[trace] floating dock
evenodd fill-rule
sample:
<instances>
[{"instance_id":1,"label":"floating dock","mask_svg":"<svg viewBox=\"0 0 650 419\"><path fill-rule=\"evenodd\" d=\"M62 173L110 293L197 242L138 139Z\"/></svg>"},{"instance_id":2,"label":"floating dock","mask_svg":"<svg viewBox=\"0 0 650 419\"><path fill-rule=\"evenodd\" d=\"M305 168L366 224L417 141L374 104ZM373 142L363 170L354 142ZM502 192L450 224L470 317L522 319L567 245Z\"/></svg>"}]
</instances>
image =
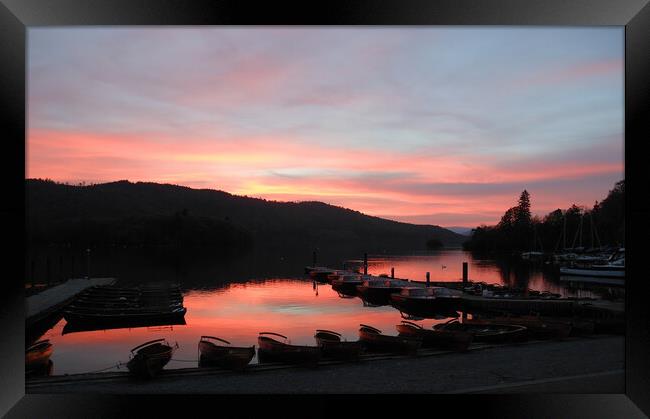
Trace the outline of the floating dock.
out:
<instances>
[{"instance_id":1,"label":"floating dock","mask_svg":"<svg viewBox=\"0 0 650 419\"><path fill-rule=\"evenodd\" d=\"M72 300L75 296L89 287L115 284L116 278L78 278L76 279L71 279L62 284L58 285L26 298L26 326L29 327L53 314Z\"/></svg>"}]
</instances>

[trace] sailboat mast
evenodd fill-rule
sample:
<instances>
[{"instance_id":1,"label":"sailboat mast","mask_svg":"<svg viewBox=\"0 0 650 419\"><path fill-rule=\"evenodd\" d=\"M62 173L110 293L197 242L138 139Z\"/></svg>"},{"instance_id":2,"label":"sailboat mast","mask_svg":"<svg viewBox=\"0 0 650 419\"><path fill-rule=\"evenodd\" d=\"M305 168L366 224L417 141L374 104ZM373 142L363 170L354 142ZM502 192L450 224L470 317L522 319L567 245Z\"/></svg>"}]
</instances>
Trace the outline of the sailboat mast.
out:
<instances>
[{"instance_id":1,"label":"sailboat mast","mask_svg":"<svg viewBox=\"0 0 650 419\"><path fill-rule=\"evenodd\" d=\"M583 222L584 214L582 214L580 219L579 232L579 247L582 248L582 244L583 226Z\"/></svg>"},{"instance_id":2,"label":"sailboat mast","mask_svg":"<svg viewBox=\"0 0 650 419\"><path fill-rule=\"evenodd\" d=\"M564 216L563 229L563 249L566 250L566 219L567 217L565 212Z\"/></svg>"}]
</instances>

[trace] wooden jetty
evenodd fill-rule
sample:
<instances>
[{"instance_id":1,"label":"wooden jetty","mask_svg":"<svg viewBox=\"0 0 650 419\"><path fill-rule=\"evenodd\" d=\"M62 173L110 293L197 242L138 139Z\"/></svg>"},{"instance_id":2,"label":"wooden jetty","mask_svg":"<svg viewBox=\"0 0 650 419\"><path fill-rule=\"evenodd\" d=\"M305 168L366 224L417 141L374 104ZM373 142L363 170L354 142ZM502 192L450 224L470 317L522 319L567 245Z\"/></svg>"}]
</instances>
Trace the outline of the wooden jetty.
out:
<instances>
[{"instance_id":1,"label":"wooden jetty","mask_svg":"<svg viewBox=\"0 0 650 419\"><path fill-rule=\"evenodd\" d=\"M26 298L26 325L28 328L52 315L75 298L79 293L91 287L115 284L116 278L78 278L76 279L71 279L63 283Z\"/></svg>"}]
</instances>

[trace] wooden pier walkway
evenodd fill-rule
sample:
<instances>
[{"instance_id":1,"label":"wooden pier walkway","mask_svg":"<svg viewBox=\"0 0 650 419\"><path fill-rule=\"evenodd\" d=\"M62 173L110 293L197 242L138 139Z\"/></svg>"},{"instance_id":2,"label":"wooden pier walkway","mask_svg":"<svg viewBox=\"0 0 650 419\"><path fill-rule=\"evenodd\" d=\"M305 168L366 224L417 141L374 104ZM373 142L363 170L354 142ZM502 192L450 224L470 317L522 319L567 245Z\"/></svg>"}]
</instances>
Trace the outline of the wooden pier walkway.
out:
<instances>
[{"instance_id":1,"label":"wooden pier walkway","mask_svg":"<svg viewBox=\"0 0 650 419\"><path fill-rule=\"evenodd\" d=\"M29 327L52 314L72 300L77 294L90 287L104 285L112 285L117 280L114 278L79 278L75 279L71 279L63 283L26 298L26 326Z\"/></svg>"}]
</instances>

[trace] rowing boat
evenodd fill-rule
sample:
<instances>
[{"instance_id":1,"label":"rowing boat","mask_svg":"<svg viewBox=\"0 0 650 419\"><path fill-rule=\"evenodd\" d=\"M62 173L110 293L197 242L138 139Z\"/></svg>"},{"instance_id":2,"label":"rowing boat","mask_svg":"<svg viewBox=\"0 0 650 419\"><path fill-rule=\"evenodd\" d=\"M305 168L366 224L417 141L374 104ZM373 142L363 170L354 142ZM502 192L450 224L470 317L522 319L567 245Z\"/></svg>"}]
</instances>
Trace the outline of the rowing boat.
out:
<instances>
[{"instance_id":1,"label":"rowing boat","mask_svg":"<svg viewBox=\"0 0 650 419\"><path fill-rule=\"evenodd\" d=\"M347 360L359 360L362 348L361 342L355 341L349 342L341 340L341 336L339 333L327 330L318 329L314 337L321 350L323 357Z\"/></svg>"},{"instance_id":2,"label":"rowing boat","mask_svg":"<svg viewBox=\"0 0 650 419\"><path fill-rule=\"evenodd\" d=\"M382 334L380 330L368 325L360 324L359 337L365 348L376 351L387 352L394 352L415 354L422 344L422 339L418 337L394 336L386 335Z\"/></svg>"},{"instance_id":3,"label":"rowing boat","mask_svg":"<svg viewBox=\"0 0 650 419\"><path fill-rule=\"evenodd\" d=\"M461 331L465 331L471 333L475 342L481 342L500 343L525 341L528 337L528 329L524 326L509 324L498 324L494 323L488 324L482 324L460 323L455 318L446 323L433 325L434 330Z\"/></svg>"},{"instance_id":4,"label":"rowing boat","mask_svg":"<svg viewBox=\"0 0 650 419\"><path fill-rule=\"evenodd\" d=\"M178 348L177 344L173 347L163 339L157 339L139 345L131 350L130 359L127 364L128 370L135 376L143 378L151 378L158 374L171 359L173 352Z\"/></svg>"},{"instance_id":5,"label":"rowing boat","mask_svg":"<svg viewBox=\"0 0 650 419\"><path fill-rule=\"evenodd\" d=\"M400 336L411 337L417 337L421 338L423 342L423 346L432 347L437 347L462 351L466 351L473 340L473 335L468 332L460 330L446 330L426 329L415 323L408 321L402 321L402 323L395 326Z\"/></svg>"},{"instance_id":6,"label":"rowing boat","mask_svg":"<svg viewBox=\"0 0 650 419\"><path fill-rule=\"evenodd\" d=\"M199 359L199 366L218 366L224 368L235 370L244 370L255 355L255 346L243 347L226 346L222 344L231 345L229 341L213 336L201 336L198 346L200 354Z\"/></svg>"},{"instance_id":7,"label":"rowing boat","mask_svg":"<svg viewBox=\"0 0 650 419\"><path fill-rule=\"evenodd\" d=\"M270 362L277 361L289 363L307 364L316 365L321 355L320 347L316 346L292 345L286 336L277 333L269 332L260 332L258 338L258 354L260 362ZM275 339L270 336L275 336L283 338L284 342Z\"/></svg>"}]
</instances>

